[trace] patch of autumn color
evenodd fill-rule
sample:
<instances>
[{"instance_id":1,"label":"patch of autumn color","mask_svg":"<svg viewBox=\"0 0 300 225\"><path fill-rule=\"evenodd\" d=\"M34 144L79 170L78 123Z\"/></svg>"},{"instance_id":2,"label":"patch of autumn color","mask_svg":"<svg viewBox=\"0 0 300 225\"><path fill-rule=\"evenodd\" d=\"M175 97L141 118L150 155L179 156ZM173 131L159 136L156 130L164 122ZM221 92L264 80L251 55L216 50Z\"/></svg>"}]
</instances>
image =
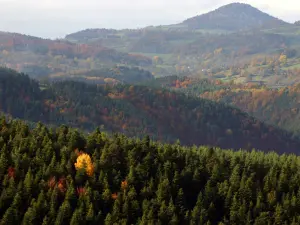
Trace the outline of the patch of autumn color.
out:
<instances>
[{"instance_id":1,"label":"patch of autumn color","mask_svg":"<svg viewBox=\"0 0 300 225\"><path fill-rule=\"evenodd\" d=\"M119 197L118 196L117 193L113 193L111 196L112 199L115 200Z\"/></svg>"},{"instance_id":2,"label":"patch of autumn color","mask_svg":"<svg viewBox=\"0 0 300 225\"><path fill-rule=\"evenodd\" d=\"M118 93L109 93L108 96L109 97L113 99L123 99L124 98L124 94Z\"/></svg>"},{"instance_id":3,"label":"patch of autumn color","mask_svg":"<svg viewBox=\"0 0 300 225\"><path fill-rule=\"evenodd\" d=\"M84 123L88 121L88 117L84 116L82 116L78 118L78 120L80 123Z\"/></svg>"},{"instance_id":4,"label":"patch of autumn color","mask_svg":"<svg viewBox=\"0 0 300 225\"><path fill-rule=\"evenodd\" d=\"M51 177L48 182L48 187L50 188L54 188L56 184L56 178L55 177Z\"/></svg>"},{"instance_id":5,"label":"patch of autumn color","mask_svg":"<svg viewBox=\"0 0 300 225\"><path fill-rule=\"evenodd\" d=\"M287 56L283 54L281 56L280 54L279 61L281 63L286 63L287 61Z\"/></svg>"},{"instance_id":6,"label":"patch of autumn color","mask_svg":"<svg viewBox=\"0 0 300 225\"><path fill-rule=\"evenodd\" d=\"M131 85L129 88L130 93L131 92L134 92L134 86Z\"/></svg>"},{"instance_id":7,"label":"patch of autumn color","mask_svg":"<svg viewBox=\"0 0 300 225\"><path fill-rule=\"evenodd\" d=\"M65 186L66 182L66 180L63 176L63 178L60 178L58 182L58 188L61 192L65 192L66 190Z\"/></svg>"},{"instance_id":8,"label":"patch of autumn color","mask_svg":"<svg viewBox=\"0 0 300 225\"><path fill-rule=\"evenodd\" d=\"M298 108L292 108L291 111L293 114L297 114L299 110Z\"/></svg>"},{"instance_id":9,"label":"patch of autumn color","mask_svg":"<svg viewBox=\"0 0 300 225\"><path fill-rule=\"evenodd\" d=\"M130 56L137 59L141 60L145 60L143 61L147 62L151 63L152 61L152 59L146 56L139 54L128 53L128 56Z\"/></svg>"},{"instance_id":10,"label":"patch of autumn color","mask_svg":"<svg viewBox=\"0 0 300 225\"><path fill-rule=\"evenodd\" d=\"M61 109L60 112L62 114L66 112L66 109Z\"/></svg>"},{"instance_id":11,"label":"patch of autumn color","mask_svg":"<svg viewBox=\"0 0 300 225\"><path fill-rule=\"evenodd\" d=\"M123 124L122 127L123 131L124 130L127 128L127 124Z\"/></svg>"},{"instance_id":12,"label":"patch of autumn color","mask_svg":"<svg viewBox=\"0 0 300 225\"><path fill-rule=\"evenodd\" d=\"M128 182L125 180L121 182L121 187L124 191L128 186Z\"/></svg>"},{"instance_id":13,"label":"patch of autumn color","mask_svg":"<svg viewBox=\"0 0 300 225\"><path fill-rule=\"evenodd\" d=\"M13 167L9 167L8 170L8 177L10 178L14 177L12 178L15 178L15 169Z\"/></svg>"},{"instance_id":14,"label":"patch of autumn color","mask_svg":"<svg viewBox=\"0 0 300 225\"><path fill-rule=\"evenodd\" d=\"M186 80L181 83L181 87L186 88L187 88L188 85L191 84L191 80L188 79Z\"/></svg>"},{"instance_id":15,"label":"patch of autumn color","mask_svg":"<svg viewBox=\"0 0 300 225\"><path fill-rule=\"evenodd\" d=\"M105 78L104 81L106 83L112 84L116 84L120 82L119 81L115 79L111 78Z\"/></svg>"},{"instance_id":16,"label":"patch of autumn color","mask_svg":"<svg viewBox=\"0 0 300 225\"><path fill-rule=\"evenodd\" d=\"M223 83L219 80L216 80L215 83L217 85L221 85Z\"/></svg>"},{"instance_id":17,"label":"patch of autumn color","mask_svg":"<svg viewBox=\"0 0 300 225\"><path fill-rule=\"evenodd\" d=\"M7 50L3 50L2 53L4 55L9 55L10 54Z\"/></svg>"},{"instance_id":18,"label":"patch of autumn color","mask_svg":"<svg viewBox=\"0 0 300 225\"><path fill-rule=\"evenodd\" d=\"M77 162L74 164L76 169L78 170L79 169L85 169L86 172L88 176L92 176L94 172L94 168L91 158L88 154L84 153L83 153L79 155L77 159Z\"/></svg>"},{"instance_id":19,"label":"patch of autumn color","mask_svg":"<svg viewBox=\"0 0 300 225\"><path fill-rule=\"evenodd\" d=\"M101 77L97 77L93 76L88 77L88 76L83 77L88 80L105 80Z\"/></svg>"},{"instance_id":20,"label":"patch of autumn color","mask_svg":"<svg viewBox=\"0 0 300 225\"><path fill-rule=\"evenodd\" d=\"M49 100L45 100L44 103L46 106L50 106L51 105L51 101Z\"/></svg>"},{"instance_id":21,"label":"patch of autumn color","mask_svg":"<svg viewBox=\"0 0 300 225\"><path fill-rule=\"evenodd\" d=\"M214 55L218 55L222 53L223 52L223 48L219 48L214 51Z\"/></svg>"},{"instance_id":22,"label":"patch of autumn color","mask_svg":"<svg viewBox=\"0 0 300 225\"><path fill-rule=\"evenodd\" d=\"M77 187L77 194L80 196L82 196L86 194L86 192L85 188L81 187Z\"/></svg>"}]
</instances>

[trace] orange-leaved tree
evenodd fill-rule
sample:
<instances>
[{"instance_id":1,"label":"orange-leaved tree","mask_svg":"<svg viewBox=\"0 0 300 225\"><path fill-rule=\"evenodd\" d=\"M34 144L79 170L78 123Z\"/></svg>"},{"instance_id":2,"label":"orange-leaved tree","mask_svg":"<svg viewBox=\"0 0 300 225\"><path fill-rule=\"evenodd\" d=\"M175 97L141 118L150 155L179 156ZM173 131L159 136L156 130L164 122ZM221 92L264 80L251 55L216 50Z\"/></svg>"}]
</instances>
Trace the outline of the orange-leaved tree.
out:
<instances>
[{"instance_id":1,"label":"orange-leaved tree","mask_svg":"<svg viewBox=\"0 0 300 225\"><path fill-rule=\"evenodd\" d=\"M91 158L88 154L84 153L80 154L77 158L77 160L75 164L75 168L78 170L79 169L85 169L86 172L88 176L92 176L94 172L94 168Z\"/></svg>"}]
</instances>

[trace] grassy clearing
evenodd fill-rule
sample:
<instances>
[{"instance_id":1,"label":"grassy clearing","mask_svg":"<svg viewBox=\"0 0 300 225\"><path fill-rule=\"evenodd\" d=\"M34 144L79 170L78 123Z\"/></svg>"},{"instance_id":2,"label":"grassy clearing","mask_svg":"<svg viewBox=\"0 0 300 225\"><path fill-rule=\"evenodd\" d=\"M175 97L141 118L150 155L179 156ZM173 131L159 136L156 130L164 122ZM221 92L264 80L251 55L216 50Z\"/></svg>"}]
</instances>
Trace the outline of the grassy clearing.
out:
<instances>
[{"instance_id":1,"label":"grassy clearing","mask_svg":"<svg viewBox=\"0 0 300 225\"><path fill-rule=\"evenodd\" d=\"M285 70L296 69L300 69L300 62L299 64L295 64L291 66L283 68L281 69Z\"/></svg>"},{"instance_id":2,"label":"grassy clearing","mask_svg":"<svg viewBox=\"0 0 300 225\"><path fill-rule=\"evenodd\" d=\"M175 55L171 54L166 54L152 53L136 52L130 52L130 54L138 54L146 56L152 58L155 56L157 56L161 58L165 61L168 61Z\"/></svg>"},{"instance_id":3,"label":"grassy clearing","mask_svg":"<svg viewBox=\"0 0 300 225\"><path fill-rule=\"evenodd\" d=\"M299 35L300 33L300 26L284 26L280 27L271 29L263 30L268 33L269 33L285 35Z\"/></svg>"}]
</instances>

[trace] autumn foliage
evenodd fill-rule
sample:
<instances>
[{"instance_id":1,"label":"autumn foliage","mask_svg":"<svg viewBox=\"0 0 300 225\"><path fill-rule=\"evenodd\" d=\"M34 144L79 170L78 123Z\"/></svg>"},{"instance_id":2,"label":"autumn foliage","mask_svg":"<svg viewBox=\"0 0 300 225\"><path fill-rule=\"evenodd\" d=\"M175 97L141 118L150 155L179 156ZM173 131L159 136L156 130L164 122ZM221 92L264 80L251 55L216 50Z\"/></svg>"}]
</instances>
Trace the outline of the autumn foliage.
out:
<instances>
[{"instance_id":1,"label":"autumn foliage","mask_svg":"<svg viewBox=\"0 0 300 225\"><path fill-rule=\"evenodd\" d=\"M113 193L111 196L113 200L116 200L118 197L117 193Z\"/></svg>"},{"instance_id":2,"label":"autumn foliage","mask_svg":"<svg viewBox=\"0 0 300 225\"><path fill-rule=\"evenodd\" d=\"M56 178L55 177L51 177L48 182L48 187L50 188L54 188L56 184Z\"/></svg>"},{"instance_id":3,"label":"autumn foliage","mask_svg":"<svg viewBox=\"0 0 300 225\"><path fill-rule=\"evenodd\" d=\"M75 164L75 168L78 170L79 169L85 169L86 172L88 176L92 176L94 172L94 168L91 158L88 154L84 153L83 153L79 155Z\"/></svg>"},{"instance_id":4,"label":"autumn foliage","mask_svg":"<svg viewBox=\"0 0 300 225\"><path fill-rule=\"evenodd\" d=\"M244 111L251 112L245 107L250 107L254 109L262 109L263 121L267 118L275 122L280 115L280 123L276 122L279 127L295 129L299 126L293 121L298 115L297 111L299 98L291 96L292 92L284 91L284 96L278 92L277 104L267 99L275 99L266 96L274 96L274 90L266 91L262 88L256 91L249 90L247 95L237 90L247 88L234 84L234 91L228 83L217 85L214 81L185 78L171 77L153 81L153 87L134 85L101 86L85 84L81 82L56 82L48 84L39 83L24 75L4 69L0 70L0 88L5 87L4 97L0 99L0 109L14 117L21 118L31 122L44 121L55 126L63 123L89 132L99 126L101 131L121 132L130 137L141 137L146 134L155 140L171 143L179 139L183 145L209 145L235 149L245 148L250 149L255 148L263 150L271 149L291 152L299 150L298 140L290 136L285 137L285 132L278 129L271 131L269 126L261 122L260 127L255 125L257 121L241 111L223 104L214 102L206 99L220 100L232 98L225 93L232 93L233 102L237 102L236 106ZM78 151L73 152L76 158L72 161L72 165L83 156L78 156L85 153ZM187 85L179 85L183 88L176 88L176 79L178 84L191 83ZM231 129L233 136L226 133L227 129ZM289 103L287 110L283 111L285 103ZM266 137L268 133L268 139L262 142L262 137ZM23 100L29 95L29 103ZM79 150L83 150L84 146L76 146ZM268 110L268 106L273 107L275 110ZM92 165L88 169L92 175ZM274 108L278 104L280 110ZM4 125L0 130L7 129ZM164 87L166 89L159 88L159 85ZM250 139L252 146L248 145ZM291 126L287 121L292 121ZM170 92L166 88L172 89ZM94 143L91 147L95 147Z\"/></svg>"},{"instance_id":5,"label":"autumn foliage","mask_svg":"<svg viewBox=\"0 0 300 225\"><path fill-rule=\"evenodd\" d=\"M121 187L123 190L127 189L128 185L128 182L125 180L121 182Z\"/></svg>"},{"instance_id":6,"label":"autumn foliage","mask_svg":"<svg viewBox=\"0 0 300 225\"><path fill-rule=\"evenodd\" d=\"M11 177L15 178L15 169L13 167L9 167L8 170L8 174L9 178L13 178Z\"/></svg>"},{"instance_id":7,"label":"autumn foliage","mask_svg":"<svg viewBox=\"0 0 300 225\"><path fill-rule=\"evenodd\" d=\"M28 127L26 123L18 120L7 120L3 117L0 121L0 225L51 224L178 224L203 224L207 225L234 224L238 225L247 224L300 224L299 211L300 204L299 175L300 158L293 154L278 155L273 152L268 154L258 151L234 151L205 146L194 147L181 146L180 141L173 145L152 141L147 136L142 139L128 138L121 134L110 135L97 129L91 134L78 133L78 130L65 126L53 130L42 124L38 124L35 128ZM237 141L241 137L238 130L231 126L221 130L223 135ZM95 164L93 177L82 176L86 169L76 173L75 160L77 168L86 167L91 161L90 154ZM264 141L278 143L270 131L258 136ZM65 148L67 142L73 144L75 138L85 144ZM30 147L19 149L21 139L26 140ZM76 156L73 149L90 149ZM244 126L251 126L251 121L243 120ZM264 128L261 123L256 122L254 126ZM202 110L201 118L207 118ZM239 110L232 112L238 116ZM1 129L4 124L7 129ZM249 144L255 141L250 139Z\"/></svg>"},{"instance_id":8,"label":"autumn foliage","mask_svg":"<svg viewBox=\"0 0 300 225\"><path fill-rule=\"evenodd\" d=\"M82 196L86 194L86 192L85 188L81 187L77 187L76 191L77 189L77 194L80 196Z\"/></svg>"},{"instance_id":9,"label":"autumn foliage","mask_svg":"<svg viewBox=\"0 0 300 225\"><path fill-rule=\"evenodd\" d=\"M66 190L66 179L63 177L59 179L58 184L58 188L63 194Z\"/></svg>"}]
</instances>

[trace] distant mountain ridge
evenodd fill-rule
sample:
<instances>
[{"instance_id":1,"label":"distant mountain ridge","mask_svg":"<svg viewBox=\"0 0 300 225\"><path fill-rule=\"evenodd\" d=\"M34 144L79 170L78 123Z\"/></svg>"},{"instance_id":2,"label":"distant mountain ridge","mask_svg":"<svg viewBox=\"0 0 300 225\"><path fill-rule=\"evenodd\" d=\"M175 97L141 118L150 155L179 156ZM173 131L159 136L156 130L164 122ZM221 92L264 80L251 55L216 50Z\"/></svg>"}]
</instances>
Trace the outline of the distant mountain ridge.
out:
<instances>
[{"instance_id":1,"label":"distant mountain ridge","mask_svg":"<svg viewBox=\"0 0 300 225\"><path fill-rule=\"evenodd\" d=\"M115 66L138 67L158 77L179 74L186 75L201 72L203 68L218 70L217 79L226 77L227 72L220 74L224 66L229 68L233 65L246 63L254 58L267 58L276 57L287 52L294 52L293 56L288 56L289 66L298 66L296 57L300 56L300 27L275 18L249 5L237 3L233 3L222 7L212 12L189 19L180 24L161 26L151 26L140 29L125 29L121 30L107 29L86 29L67 35L65 39L53 40L42 39L29 36L10 33L0 32L0 66L11 68L37 78L49 76L60 76L66 74L86 76L82 71L98 71L104 68L114 68ZM258 79L274 79L270 76ZM246 80L241 77L240 81ZM288 78L283 78L289 82ZM288 67L287 63L284 67Z\"/></svg>"},{"instance_id":2,"label":"distant mountain ridge","mask_svg":"<svg viewBox=\"0 0 300 225\"><path fill-rule=\"evenodd\" d=\"M163 26L169 29L186 28L193 30L197 29L210 30L237 31L240 30L258 28L271 28L286 25L293 25L289 23L268 14L254 7L249 4L241 3L231 3L218 8L212 11L184 20L182 23L170 25L165 25ZM87 29L70 34L65 37L67 39L71 39L74 37L75 39L82 38L90 39L95 38L104 37L115 37L120 30L112 29L106 29L103 28L99 29ZM131 31L146 30L157 28L162 26L155 27L150 26L142 29L124 29L121 31L127 32Z\"/></svg>"},{"instance_id":3,"label":"distant mountain ridge","mask_svg":"<svg viewBox=\"0 0 300 225\"><path fill-rule=\"evenodd\" d=\"M248 4L240 3L233 3L221 7L215 10L208 13L204 14L185 20L182 24L187 26L192 29L216 29L233 31L242 29L261 28L259 27L270 28L276 26L287 25L288 23L284 21L269 15L252 6Z\"/></svg>"}]
</instances>

